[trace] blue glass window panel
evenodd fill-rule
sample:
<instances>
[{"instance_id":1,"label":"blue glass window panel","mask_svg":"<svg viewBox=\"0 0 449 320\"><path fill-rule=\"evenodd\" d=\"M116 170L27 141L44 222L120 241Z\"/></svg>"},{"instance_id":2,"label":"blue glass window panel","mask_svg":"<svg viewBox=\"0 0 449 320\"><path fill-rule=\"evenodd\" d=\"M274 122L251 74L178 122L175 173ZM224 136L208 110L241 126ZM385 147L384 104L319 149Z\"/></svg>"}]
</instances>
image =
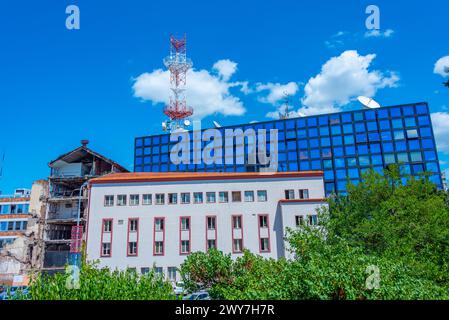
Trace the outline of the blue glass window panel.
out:
<instances>
[{"instance_id":1,"label":"blue glass window panel","mask_svg":"<svg viewBox=\"0 0 449 320\"><path fill-rule=\"evenodd\" d=\"M322 125L328 125L329 120L328 116L320 116L319 119L319 123L320 127Z\"/></svg>"},{"instance_id":2,"label":"blue glass window panel","mask_svg":"<svg viewBox=\"0 0 449 320\"><path fill-rule=\"evenodd\" d=\"M9 214L10 212L10 205L3 205L2 208L2 214Z\"/></svg>"},{"instance_id":3,"label":"blue glass window panel","mask_svg":"<svg viewBox=\"0 0 449 320\"><path fill-rule=\"evenodd\" d=\"M297 162L291 162L290 161L289 166L290 171L298 171L299 169Z\"/></svg>"},{"instance_id":4,"label":"blue glass window panel","mask_svg":"<svg viewBox=\"0 0 449 320\"><path fill-rule=\"evenodd\" d=\"M424 172L424 169L423 164L414 164L413 166L412 164L413 172L414 174L418 174Z\"/></svg>"},{"instance_id":5,"label":"blue glass window panel","mask_svg":"<svg viewBox=\"0 0 449 320\"><path fill-rule=\"evenodd\" d=\"M403 128L403 126L402 119L396 119L392 120L392 127L395 129L399 129Z\"/></svg>"},{"instance_id":6,"label":"blue glass window panel","mask_svg":"<svg viewBox=\"0 0 449 320\"><path fill-rule=\"evenodd\" d=\"M284 161L286 161L286 156L285 152L282 152L278 153L278 160L279 162Z\"/></svg>"},{"instance_id":7,"label":"blue glass window panel","mask_svg":"<svg viewBox=\"0 0 449 320\"><path fill-rule=\"evenodd\" d=\"M380 137L378 133L369 133L368 136L370 142L376 141L380 141Z\"/></svg>"},{"instance_id":8,"label":"blue glass window panel","mask_svg":"<svg viewBox=\"0 0 449 320\"><path fill-rule=\"evenodd\" d=\"M407 127L415 127L416 125L416 121L414 117L409 117L411 118L405 118L404 120L406 128Z\"/></svg>"},{"instance_id":9,"label":"blue glass window panel","mask_svg":"<svg viewBox=\"0 0 449 320\"><path fill-rule=\"evenodd\" d=\"M142 172L143 168L142 170L142 166L135 166L134 171L137 172Z\"/></svg>"},{"instance_id":10,"label":"blue glass window panel","mask_svg":"<svg viewBox=\"0 0 449 320\"><path fill-rule=\"evenodd\" d=\"M137 165L141 165L142 163L142 158L140 157L136 157L136 161L135 164Z\"/></svg>"},{"instance_id":11,"label":"blue glass window panel","mask_svg":"<svg viewBox=\"0 0 449 320\"><path fill-rule=\"evenodd\" d=\"M373 165L382 165L382 156L380 155L373 155L372 157L371 155L371 160Z\"/></svg>"},{"instance_id":12,"label":"blue glass window panel","mask_svg":"<svg viewBox=\"0 0 449 320\"><path fill-rule=\"evenodd\" d=\"M375 120L376 118L376 114L374 110L369 110L365 112L365 116L366 120Z\"/></svg>"},{"instance_id":13,"label":"blue glass window panel","mask_svg":"<svg viewBox=\"0 0 449 320\"><path fill-rule=\"evenodd\" d=\"M406 151L407 147L406 146L406 142L404 141L396 141L395 143L396 151Z\"/></svg>"},{"instance_id":14,"label":"blue glass window panel","mask_svg":"<svg viewBox=\"0 0 449 320\"><path fill-rule=\"evenodd\" d=\"M161 143L164 144L168 143L169 141L169 135L163 135L161 138Z\"/></svg>"},{"instance_id":15,"label":"blue glass window panel","mask_svg":"<svg viewBox=\"0 0 449 320\"><path fill-rule=\"evenodd\" d=\"M392 135L390 131L383 131L385 132L381 132L381 137L382 141L391 141L392 139Z\"/></svg>"},{"instance_id":16,"label":"blue glass window panel","mask_svg":"<svg viewBox=\"0 0 449 320\"><path fill-rule=\"evenodd\" d=\"M300 129L302 130L297 130L297 137L300 138L306 138L307 136L307 131L304 129Z\"/></svg>"},{"instance_id":17,"label":"blue glass window panel","mask_svg":"<svg viewBox=\"0 0 449 320\"><path fill-rule=\"evenodd\" d=\"M352 115L354 115L354 121L360 121L364 120L363 113L361 112L356 112Z\"/></svg>"},{"instance_id":18,"label":"blue glass window panel","mask_svg":"<svg viewBox=\"0 0 449 320\"><path fill-rule=\"evenodd\" d=\"M423 104L418 104L420 105L416 105L416 113L419 114L426 114L428 113L427 106Z\"/></svg>"},{"instance_id":19,"label":"blue glass window panel","mask_svg":"<svg viewBox=\"0 0 449 320\"><path fill-rule=\"evenodd\" d=\"M422 161L422 157L421 152L412 152L410 153L411 161L414 162L418 162Z\"/></svg>"},{"instance_id":20,"label":"blue glass window panel","mask_svg":"<svg viewBox=\"0 0 449 320\"><path fill-rule=\"evenodd\" d=\"M434 145L432 140L430 139L422 139L422 145L423 149L434 149Z\"/></svg>"},{"instance_id":21,"label":"blue glass window panel","mask_svg":"<svg viewBox=\"0 0 449 320\"><path fill-rule=\"evenodd\" d=\"M8 223L6 222L0 222L0 231L7 231L7 227Z\"/></svg>"},{"instance_id":22,"label":"blue glass window panel","mask_svg":"<svg viewBox=\"0 0 449 320\"><path fill-rule=\"evenodd\" d=\"M383 130L387 130L391 128L390 123L390 121L388 120L383 120L381 121L380 122L380 129Z\"/></svg>"},{"instance_id":23,"label":"blue glass window panel","mask_svg":"<svg viewBox=\"0 0 449 320\"><path fill-rule=\"evenodd\" d=\"M345 163L344 158L335 158L334 163L335 161L335 167L338 168L343 168L345 167Z\"/></svg>"},{"instance_id":24,"label":"blue glass window panel","mask_svg":"<svg viewBox=\"0 0 449 320\"><path fill-rule=\"evenodd\" d=\"M151 157L144 157L144 164L150 164L151 162Z\"/></svg>"},{"instance_id":25,"label":"blue glass window panel","mask_svg":"<svg viewBox=\"0 0 449 320\"><path fill-rule=\"evenodd\" d=\"M157 163L160 162L160 158L159 155L156 155L152 157L152 161L153 163Z\"/></svg>"},{"instance_id":26,"label":"blue glass window panel","mask_svg":"<svg viewBox=\"0 0 449 320\"><path fill-rule=\"evenodd\" d=\"M344 181L340 181L338 182L337 183L337 188L340 193L344 191L346 191L346 183L348 182Z\"/></svg>"},{"instance_id":27,"label":"blue glass window panel","mask_svg":"<svg viewBox=\"0 0 449 320\"><path fill-rule=\"evenodd\" d=\"M322 147L326 147L330 146L330 139L328 138L321 138L321 145Z\"/></svg>"},{"instance_id":28,"label":"blue glass window panel","mask_svg":"<svg viewBox=\"0 0 449 320\"><path fill-rule=\"evenodd\" d=\"M280 130L284 130L285 126L284 127L284 122L282 121L276 121L275 124L275 128Z\"/></svg>"},{"instance_id":29,"label":"blue glass window panel","mask_svg":"<svg viewBox=\"0 0 449 320\"><path fill-rule=\"evenodd\" d=\"M162 164L161 167L161 172L168 172L168 165L166 164Z\"/></svg>"},{"instance_id":30,"label":"blue glass window panel","mask_svg":"<svg viewBox=\"0 0 449 320\"><path fill-rule=\"evenodd\" d=\"M245 167L243 166L237 166L236 168L236 172L245 172ZM296 169L290 169L293 171L297 171L297 166L296 164Z\"/></svg>"},{"instance_id":31,"label":"blue glass window panel","mask_svg":"<svg viewBox=\"0 0 449 320\"><path fill-rule=\"evenodd\" d=\"M408 155L407 153L398 153L397 155L398 161L399 163L403 162L404 163L409 162Z\"/></svg>"},{"instance_id":32,"label":"blue glass window panel","mask_svg":"<svg viewBox=\"0 0 449 320\"><path fill-rule=\"evenodd\" d=\"M141 148L137 148L136 151L135 155L138 156L142 156L143 154L143 149Z\"/></svg>"},{"instance_id":33,"label":"blue glass window panel","mask_svg":"<svg viewBox=\"0 0 449 320\"><path fill-rule=\"evenodd\" d=\"M161 148L161 153L168 153L168 145L162 145Z\"/></svg>"},{"instance_id":34,"label":"blue glass window panel","mask_svg":"<svg viewBox=\"0 0 449 320\"><path fill-rule=\"evenodd\" d=\"M427 161L437 160L436 155L437 154L433 151L425 151L424 154L424 159Z\"/></svg>"},{"instance_id":35,"label":"blue glass window panel","mask_svg":"<svg viewBox=\"0 0 449 320\"><path fill-rule=\"evenodd\" d=\"M312 170L320 170L322 169L321 165L321 161L319 160L315 160L311 162L311 166Z\"/></svg>"},{"instance_id":36,"label":"blue glass window panel","mask_svg":"<svg viewBox=\"0 0 449 320\"><path fill-rule=\"evenodd\" d=\"M314 118L308 118L307 120L307 124L310 128L311 127L317 126L317 118L313 117Z\"/></svg>"},{"instance_id":37,"label":"blue glass window panel","mask_svg":"<svg viewBox=\"0 0 449 320\"><path fill-rule=\"evenodd\" d=\"M357 133L356 138L357 143L363 143L367 142L367 138L366 134L358 134Z\"/></svg>"},{"instance_id":38,"label":"blue glass window panel","mask_svg":"<svg viewBox=\"0 0 449 320\"><path fill-rule=\"evenodd\" d=\"M324 148L320 151L322 151L322 156L323 158L327 158L332 157L332 153L330 148Z\"/></svg>"},{"instance_id":39,"label":"blue glass window panel","mask_svg":"<svg viewBox=\"0 0 449 320\"><path fill-rule=\"evenodd\" d=\"M392 108L391 107L390 112L392 118L396 117L400 117L402 116L401 111L401 109L399 108Z\"/></svg>"},{"instance_id":40,"label":"blue glass window panel","mask_svg":"<svg viewBox=\"0 0 449 320\"><path fill-rule=\"evenodd\" d=\"M318 135L318 130L316 128L312 128L308 130L309 137L317 137Z\"/></svg>"},{"instance_id":41,"label":"blue glass window panel","mask_svg":"<svg viewBox=\"0 0 449 320\"><path fill-rule=\"evenodd\" d=\"M309 139L310 147L311 148L318 148L319 146L319 140L317 139L311 139L310 141Z\"/></svg>"},{"instance_id":42,"label":"blue glass window panel","mask_svg":"<svg viewBox=\"0 0 449 320\"><path fill-rule=\"evenodd\" d=\"M323 165L325 169L332 169L333 167L332 160L323 160Z\"/></svg>"},{"instance_id":43,"label":"blue glass window panel","mask_svg":"<svg viewBox=\"0 0 449 320\"><path fill-rule=\"evenodd\" d=\"M384 156L384 160L385 164L391 164L396 162L394 154L385 154Z\"/></svg>"},{"instance_id":44,"label":"blue glass window panel","mask_svg":"<svg viewBox=\"0 0 449 320\"><path fill-rule=\"evenodd\" d=\"M146 146L151 145L151 138L145 138L144 141L144 145Z\"/></svg>"},{"instance_id":45,"label":"blue glass window panel","mask_svg":"<svg viewBox=\"0 0 449 320\"><path fill-rule=\"evenodd\" d=\"M352 135L345 135L344 138L345 145L349 145L354 144L354 136Z\"/></svg>"},{"instance_id":46,"label":"blue glass window panel","mask_svg":"<svg viewBox=\"0 0 449 320\"><path fill-rule=\"evenodd\" d=\"M151 166L150 165L146 165L143 167L143 171L146 172L151 172Z\"/></svg>"},{"instance_id":47,"label":"blue glass window panel","mask_svg":"<svg viewBox=\"0 0 449 320\"><path fill-rule=\"evenodd\" d=\"M337 137L332 137L332 144L335 146L339 146L343 144L342 137L340 136L335 136Z\"/></svg>"},{"instance_id":48,"label":"blue glass window panel","mask_svg":"<svg viewBox=\"0 0 449 320\"><path fill-rule=\"evenodd\" d=\"M394 139L397 140L404 139L405 137L404 132L402 130L398 130L393 132L394 136Z\"/></svg>"},{"instance_id":49,"label":"blue glass window panel","mask_svg":"<svg viewBox=\"0 0 449 320\"><path fill-rule=\"evenodd\" d=\"M360 178L359 177L359 173L358 169L348 169L348 175L350 179Z\"/></svg>"},{"instance_id":50,"label":"blue glass window panel","mask_svg":"<svg viewBox=\"0 0 449 320\"><path fill-rule=\"evenodd\" d=\"M142 139L136 139L135 145L138 147L140 147L144 144L143 143Z\"/></svg>"},{"instance_id":51,"label":"blue glass window panel","mask_svg":"<svg viewBox=\"0 0 449 320\"><path fill-rule=\"evenodd\" d=\"M377 173L382 175L384 170L382 166L376 166L372 168L374 169L373 170Z\"/></svg>"},{"instance_id":52,"label":"blue glass window panel","mask_svg":"<svg viewBox=\"0 0 449 320\"><path fill-rule=\"evenodd\" d=\"M336 170L336 175L337 179L346 179L346 170L342 169L343 170Z\"/></svg>"},{"instance_id":53,"label":"blue glass window panel","mask_svg":"<svg viewBox=\"0 0 449 320\"><path fill-rule=\"evenodd\" d=\"M153 136L153 146L155 144L159 144L160 142L160 137L159 136L155 136L154 138Z\"/></svg>"},{"instance_id":54,"label":"blue glass window panel","mask_svg":"<svg viewBox=\"0 0 449 320\"><path fill-rule=\"evenodd\" d=\"M348 167L356 167L357 165L357 163L356 158L350 157L352 158L347 158L346 161L347 159L347 163Z\"/></svg>"},{"instance_id":55,"label":"blue glass window panel","mask_svg":"<svg viewBox=\"0 0 449 320\"><path fill-rule=\"evenodd\" d=\"M382 145L383 147L383 151L386 152L393 152L394 148L393 150L393 144L391 143L384 143Z\"/></svg>"},{"instance_id":56,"label":"blue glass window panel","mask_svg":"<svg viewBox=\"0 0 449 320\"><path fill-rule=\"evenodd\" d=\"M329 128L327 127L321 127L319 128L320 132L320 135L323 136L328 136L329 134Z\"/></svg>"},{"instance_id":57,"label":"blue glass window panel","mask_svg":"<svg viewBox=\"0 0 449 320\"><path fill-rule=\"evenodd\" d=\"M333 148L333 153L335 157L343 156L344 155L343 150L343 148L339 147L335 148Z\"/></svg>"},{"instance_id":58,"label":"blue glass window panel","mask_svg":"<svg viewBox=\"0 0 449 320\"><path fill-rule=\"evenodd\" d=\"M288 120L287 122L286 120L286 125L287 129L294 129L295 127L295 121L293 120Z\"/></svg>"},{"instance_id":59,"label":"blue glass window panel","mask_svg":"<svg viewBox=\"0 0 449 320\"><path fill-rule=\"evenodd\" d=\"M300 164L301 171L310 170L310 165L309 161L301 161Z\"/></svg>"},{"instance_id":60,"label":"blue glass window panel","mask_svg":"<svg viewBox=\"0 0 449 320\"><path fill-rule=\"evenodd\" d=\"M302 128L306 126L306 124L305 119L299 119L296 121L297 125L298 128Z\"/></svg>"},{"instance_id":61,"label":"blue glass window panel","mask_svg":"<svg viewBox=\"0 0 449 320\"><path fill-rule=\"evenodd\" d=\"M430 120L428 116L422 116L418 117L418 122L420 126L423 126L430 125Z\"/></svg>"},{"instance_id":62,"label":"blue glass window panel","mask_svg":"<svg viewBox=\"0 0 449 320\"><path fill-rule=\"evenodd\" d=\"M441 186L441 177L438 175L432 175L429 180L433 183L439 186Z\"/></svg>"},{"instance_id":63,"label":"blue glass window panel","mask_svg":"<svg viewBox=\"0 0 449 320\"><path fill-rule=\"evenodd\" d=\"M414 110L413 106L404 106L402 109L402 111L405 117L406 116L412 115L414 114Z\"/></svg>"},{"instance_id":64,"label":"blue glass window panel","mask_svg":"<svg viewBox=\"0 0 449 320\"><path fill-rule=\"evenodd\" d=\"M151 168L152 172L159 172L159 166L158 165L154 165L151 167L152 169Z\"/></svg>"},{"instance_id":65,"label":"blue glass window panel","mask_svg":"<svg viewBox=\"0 0 449 320\"><path fill-rule=\"evenodd\" d=\"M298 144L299 149L307 149L308 147L308 141L306 140L300 140L299 139Z\"/></svg>"},{"instance_id":66,"label":"blue glass window panel","mask_svg":"<svg viewBox=\"0 0 449 320\"><path fill-rule=\"evenodd\" d=\"M296 150L296 141L288 141L287 144L287 149L290 150Z\"/></svg>"},{"instance_id":67,"label":"blue glass window panel","mask_svg":"<svg viewBox=\"0 0 449 320\"><path fill-rule=\"evenodd\" d=\"M430 162L426 163L426 170L430 172L438 173L439 172L438 165L436 162Z\"/></svg>"},{"instance_id":68,"label":"blue glass window panel","mask_svg":"<svg viewBox=\"0 0 449 320\"><path fill-rule=\"evenodd\" d=\"M340 122L340 116L337 114L333 114L335 115L330 115L329 117L331 126L333 124L339 124Z\"/></svg>"},{"instance_id":69,"label":"blue glass window panel","mask_svg":"<svg viewBox=\"0 0 449 320\"><path fill-rule=\"evenodd\" d=\"M285 151L285 143L283 142L279 142L278 145L278 151Z\"/></svg>"},{"instance_id":70,"label":"blue glass window panel","mask_svg":"<svg viewBox=\"0 0 449 320\"><path fill-rule=\"evenodd\" d=\"M432 136L430 128L422 128L421 127L420 132L421 137L430 137Z\"/></svg>"},{"instance_id":71,"label":"blue glass window panel","mask_svg":"<svg viewBox=\"0 0 449 320\"><path fill-rule=\"evenodd\" d=\"M343 126L343 132L346 134L353 133L353 129L352 124L346 124L344 125Z\"/></svg>"},{"instance_id":72,"label":"blue glass window panel","mask_svg":"<svg viewBox=\"0 0 449 320\"><path fill-rule=\"evenodd\" d=\"M373 153L379 153L381 152L380 145L381 144L377 144L377 143L375 144L371 144L370 147L370 152Z\"/></svg>"},{"instance_id":73,"label":"blue glass window panel","mask_svg":"<svg viewBox=\"0 0 449 320\"><path fill-rule=\"evenodd\" d=\"M159 153L160 151L160 147L158 146L154 146L152 149L152 153Z\"/></svg>"},{"instance_id":74,"label":"blue glass window panel","mask_svg":"<svg viewBox=\"0 0 449 320\"><path fill-rule=\"evenodd\" d=\"M350 113L346 113L341 115L342 121L344 123L348 123L352 122L352 114Z\"/></svg>"},{"instance_id":75,"label":"blue glass window panel","mask_svg":"<svg viewBox=\"0 0 449 320\"><path fill-rule=\"evenodd\" d=\"M357 123L356 122L355 127L356 132L361 133L361 132L365 132L366 131L365 126L365 124L363 123Z\"/></svg>"},{"instance_id":76,"label":"blue glass window panel","mask_svg":"<svg viewBox=\"0 0 449 320\"><path fill-rule=\"evenodd\" d=\"M316 159L320 158L320 150L318 149L314 149L310 150L310 156L312 159Z\"/></svg>"},{"instance_id":77,"label":"blue glass window panel","mask_svg":"<svg viewBox=\"0 0 449 320\"><path fill-rule=\"evenodd\" d=\"M148 148L144 148L144 155L150 155L151 153L151 149L149 146Z\"/></svg>"},{"instance_id":78,"label":"blue glass window panel","mask_svg":"<svg viewBox=\"0 0 449 320\"><path fill-rule=\"evenodd\" d=\"M333 192L335 191L335 187L334 183L326 183L325 186L325 190L328 192Z\"/></svg>"},{"instance_id":79,"label":"blue glass window panel","mask_svg":"<svg viewBox=\"0 0 449 320\"><path fill-rule=\"evenodd\" d=\"M331 126L331 131L332 135L340 135L341 133L341 126L339 125L333 125L335 126ZM352 133L352 125L351 127L351 132L349 132L347 133Z\"/></svg>"},{"instance_id":80,"label":"blue glass window panel","mask_svg":"<svg viewBox=\"0 0 449 320\"><path fill-rule=\"evenodd\" d=\"M347 146L346 148L345 146L345 151L346 155L355 155L356 153L356 151L355 146Z\"/></svg>"},{"instance_id":81,"label":"blue glass window panel","mask_svg":"<svg viewBox=\"0 0 449 320\"><path fill-rule=\"evenodd\" d=\"M401 164L399 168L400 170L400 174L403 175L410 175L411 173L410 165L406 164L402 164L402 166Z\"/></svg>"},{"instance_id":82,"label":"blue glass window panel","mask_svg":"<svg viewBox=\"0 0 449 320\"><path fill-rule=\"evenodd\" d=\"M283 131L278 131L278 140L281 141L285 140L285 132Z\"/></svg>"},{"instance_id":83,"label":"blue glass window panel","mask_svg":"<svg viewBox=\"0 0 449 320\"><path fill-rule=\"evenodd\" d=\"M378 110L378 118L380 119L384 119L389 117L388 110L389 109L382 109Z\"/></svg>"},{"instance_id":84,"label":"blue glass window panel","mask_svg":"<svg viewBox=\"0 0 449 320\"><path fill-rule=\"evenodd\" d=\"M161 162L165 162L164 163L168 162L168 155L167 154L163 154L162 156L161 154Z\"/></svg>"},{"instance_id":85,"label":"blue glass window panel","mask_svg":"<svg viewBox=\"0 0 449 320\"><path fill-rule=\"evenodd\" d=\"M295 139L296 137L295 131L287 131L287 139Z\"/></svg>"},{"instance_id":86,"label":"blue glass window panel","mask_svg":"<svg viewBox=\"0 0 449 320\"><path fill-rule=\"evenodd\" d=\"M288 159L289 161L293 161L297 160L297 152L288 152ZM303 157L305 158L300 158L302 159L306 159L309 157ZM305 152L307 151L302 151L301 154L304 152Z\"/></svg>"},{"instance_id":87,"label":"blue glass window panel","mask_svg":"<svg viewBox=\"0 0 449 320\"><path fill-rule=\"evenodd\" d=\"M308 159L309 157L309 152L307 151L300 151L299 155L299 159L304 160L304 159ZM296 151L294 154L296 155Z\"/></svg>"},{"instance_id":88,"label":"blue glass window panel","mask_svg":"<svg viewBox=\"0 0 449 320\"><path fill-rule=\"evenodd\" d=\"M377 123L373 121L369 121L371 122L367 122L367 127L368 131L377 131L378 129Z\"/></svg>"},{"instance_id":89,"label":"blue glass window panel","mask_svg":"<svg viewBox=\"0 0 449 320\"><path fill-rule=\"evenodd\" d=\"M418 133L417 129L408 129L407 132L407 138L411 139L416 138L418 138Z\"/></svg>"},{"instance_id":90,"label":"blue glass window panel","mask_svg":"<svg viewBox=\"0 0 449 320\"><path fill-rule=\"evenodd\" d=\"M267 130L272 129L274 128L274 124L272 123L266 123L265 125L265 129ZM305 121L302 119L300 120L298 120L297 123L299 123L299 121Z\"/></svg>"},{"instance_id":91,"label":"blue glass window panel","mask_svg":"<svg viewBox=\"0 0 449 320\"><path fill-rule=\"evenodd\" d=\"M364 155L368 154L369 150L368 152L368 146L366 145L359 145L357 146L358 154L360 155Z\"/></svg>"},{"instance_id":92,"label":"blue glass window panel","mask_svg":"<svg viewBox=\"0 0 449 320\"><path fill-rule=\"evenodd\" d=\"M409 149L412 150L418 150L420 149L420 145L418 140L411 140L407 143L409 143Z\"/></svg>"}]
</instances>

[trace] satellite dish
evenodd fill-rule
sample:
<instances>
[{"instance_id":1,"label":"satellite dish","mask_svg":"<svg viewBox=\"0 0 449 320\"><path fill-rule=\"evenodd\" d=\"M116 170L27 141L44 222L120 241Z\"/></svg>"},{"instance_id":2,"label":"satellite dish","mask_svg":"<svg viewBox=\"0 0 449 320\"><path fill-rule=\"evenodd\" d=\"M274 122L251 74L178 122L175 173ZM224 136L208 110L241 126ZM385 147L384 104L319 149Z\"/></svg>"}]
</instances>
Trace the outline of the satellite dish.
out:
<instances>
[{"instance_id":1,"label":"satellite dish","mask_svg":"<svg viewBox=\"0 0 449 320\"><path fill-rule=\"evenodd\" d=\"M372 109L380 108L380 104L376 102L376 101L371 98L369 98L364 96L361 96L357 97L357 99L365 108Z\"/></svg>"},{"instance_id":2,"label":"satellite dish","mask_svg":"<svg viewBox=\"0 0 449 320\"><path fill-rule=\"evenodd\" d=\"M217 128L221 128L222 127L217 121L213 121L213 123L216 129Z\"/></svg>"},{"instance_id":3,"label":"satellite dish","mask_svg":"<svg viewBox=\"0 0 449 320\"><path fill-rule=\"evenodd\" d=\"M184 125L187 127L191 125L191 121L186 119L184 122Z\"/></svg>"}]
</instances>

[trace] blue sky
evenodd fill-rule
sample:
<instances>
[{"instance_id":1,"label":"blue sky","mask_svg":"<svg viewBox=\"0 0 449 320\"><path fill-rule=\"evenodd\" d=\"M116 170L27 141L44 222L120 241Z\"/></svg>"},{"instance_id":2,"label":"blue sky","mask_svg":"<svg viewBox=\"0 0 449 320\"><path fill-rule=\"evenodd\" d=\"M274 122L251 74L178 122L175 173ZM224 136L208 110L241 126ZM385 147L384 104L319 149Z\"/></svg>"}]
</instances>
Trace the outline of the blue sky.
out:
<instances>
[{"instance_id":1,"label":"blue sky","mask_svg":"<svg viewBox=\"0 0 449 320\"><path fill-rule=\"evenodd\" d=\"M353 100L358 93L368 93L385 106L427 100L434 115L434 125L439 136L440 158L444 169L449 168L448 125L449 89L443 87L442 82L449 79L434 73L435 62L449 54L447 27L448 1L306 1L194 1L128 1L124 2L75 0L61 1L40 0L0 3L0 120L0 152L5 151L4 174L0 182L2 193L11 193L15 187L30 187L33 180L48 177L48 161L78 146L81 139L90 139L90 147L132 170L134 137L160 132L160 124L164 119L161 109L168 90L154 81L167 79L161 59L168 54L168 40L170 33L188 35L188 54L195 64L188 80L188 99L203 119L203 127L210 125L213 119L225 124L267 119L280 106L279 92L286 90L292 93L291 103L295 110L309 106L308 113L322 112L329 107L340 110L357 107ZM376 37L367 35L365 9L370 3L380 7L380 30ZM71 4L79 6L81 13L81 30L66 30L66 7ZM330 70L341 70L342 78L330 78ZM354 74L371 79L365 83L356 80ZM204 92L204 83L211 86Z\"/></svg>"}]
</instances>

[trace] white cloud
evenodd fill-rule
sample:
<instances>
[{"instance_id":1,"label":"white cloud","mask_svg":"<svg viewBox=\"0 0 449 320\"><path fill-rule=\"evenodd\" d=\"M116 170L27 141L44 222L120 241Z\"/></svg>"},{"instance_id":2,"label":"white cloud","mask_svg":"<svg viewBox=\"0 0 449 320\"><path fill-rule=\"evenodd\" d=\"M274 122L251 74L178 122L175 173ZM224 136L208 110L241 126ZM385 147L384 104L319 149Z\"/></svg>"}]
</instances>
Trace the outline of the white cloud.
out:
<instances>
[{"instance_id":1,"label":"white cloud","mask_svg":"<svg viewBox=\"0 0 449 320\"><path fill-rule=\"evenodd\" d=\"M365 32L364 37L367 38L375 37L378 38L388 38L392 36L394 32L394 30L390 29L388 29L383 32L379 30L372 30Z\"/></svg>"},{"instance_id":2,"label":"white cloud","mask_svg":"<svg viewBox=\"0 0 449 320\"><path fill-rule=\"evenodd\" d=\"M343 39L345 37L348 35L348 32L344 31L340 31L335 34L332 35L329 40L325 41L325 45L329 48L335 48L343 46L345 43Z\"/></svg>"},{"instance_id":3,"label":"white cloud","mask_svg":"<svg viewBox=\"0 0 449 320\"><path fill-rule=\"evenodd\" d=\"M435 63L434 69L434 73L437 74L441 75L443 77L448 77L449 75L449 55L441 58Z\"/></svg>"},{"instance_id":4,"label":"white cloud","mask_svg":"<svg viewBox=\"0 0 449 320\"><path fill-rule=\"evenodd\" d=\"M444 153L449 154L449 138L448 140L449 132L449 113L445 112L437 112L431 114L432 121L434 133L437 145L438 151Z\"/></svg>"},{"instance_id":5,"label":"white cloud","mask_svg":"<svg viewBox=\"0 0 449 320\"><path fill-rule=\"evenodd\" d=\"M236 70L237 64L231 61L217 64L218 62L226 60L219 60L213 67L217 66L218 76L212 74L206 70L189 70L187 76L187 88L186 90L187 104L195 109L193 117L199 119L212 114L219 113L225 115L242 115L247 111L239 97L235 96L230 93L230 88L237 87L241 87L240 91L245 92L248 87L247 82L228 82L227 80ZM169 71L158 69L148 73L144 73L137 77L133 85L134 96L150 102L154 105L161 103L166 105L169 101L170 89L170 78Z\"/></svg>"},{"instance_id":6,"label":"white cloud","mask_svg":"<svg viewBox=\"0 0 449 320\"><path fill-rule=\"evenodd\" d=\"M213 69L217 71L224 81L228 81L233 74L237 71L237 63L234 62L228 59L223 59L218 61L213 65Z\"/></svg>"},{"instance_id":7,"label":"white cloud","mask_svg":"<svg viewBox=\"0 0 449 320\"><path fill-rule=\"evenodd\" d=\"M362 95L372 97L376 94L377 90L386 87L396 87L400 77L394 72L390 72L386 75L378 70L369 70L370 65L376 56L375 54L359 55L357 51L353 50L344 51L339 57L334 57L327 61L321 68L321 72L314 77L310 78L304 89L305 93L301 100L304 106L298 111L308 115L342 111L341 107L354 100L357 96Z\"/></svg>"},{"instance_id":8,"label":"white cloud","mask_svg":"<svg viewBox=\"0 0 449 320\"><path fill-rule=\"evenodd\" d=\"M264 92L269 93L265 96L261 96L257 99L261 102L265 103L269 103L275 105L280 101L284 99L286 95L291 96L295 95L299 89L298 83L294 82L290 82L286 84L274 83L269 82L265 84L259 83L256 85L255 92Z\"/></svg>"}]
</instances>

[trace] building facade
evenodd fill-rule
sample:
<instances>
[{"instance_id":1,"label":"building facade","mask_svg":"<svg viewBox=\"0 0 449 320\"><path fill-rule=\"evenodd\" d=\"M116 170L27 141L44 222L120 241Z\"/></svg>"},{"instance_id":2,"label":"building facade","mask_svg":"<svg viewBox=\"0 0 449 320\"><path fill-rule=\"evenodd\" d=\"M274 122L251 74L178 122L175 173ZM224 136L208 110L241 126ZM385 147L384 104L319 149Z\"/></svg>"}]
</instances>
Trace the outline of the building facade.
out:
<instances>
[{"instance_id":1,"label":"building facade","mask_svg":"<svg viewBox=\"0 0 449 320\"><path fill-rule=\"evenodd\" d=\"M223 156L225 152L226 129L278 130L278 172L318 170L324 171L325 190L327 196L333 192L345 193L348 179L354 183L361 181L362 174L370 168L380 173L391 164L400 164L401 171L404 176L416 176L425 171L431 172L430 180L442 189L442 179L431 121L427 103L412 104L372 109L351 111L332 114L277 120L218 128L222 134ZM260 164L249 164L245 154L238 154L235 147L232 164L226 164L225 157L221 164L175 164L170 161L170 151L175 142L170 142L170 134L135 138L134 172L257 172L264 166ZM201 146L202 151L208 142L202 141ZM245 138L244 143L247 151L247 142ZM237 161L244 156L243 161Z\"/></svg>"},{"instance_id":2,"label":"building facade","mask_svg":"<svg viewBox=\"0 0 449 320\"><path fill-rule=\"evenodd\" d=\"M323 173L318 171L290 172L270 174L252 173L140 173L114 174L91 180L87 235L87 260L100 260L100 267L106 266L112 269L132 268L143 274L155 266L157 272L165 274L172 282L180 278L176 270L189 253L216 248L235 257L241 255L244 248L268 258L291 257L284 243L287 226L293 228L300 223L317 224L317 208L324 205Z\"/></svg>"}]
</instances>

